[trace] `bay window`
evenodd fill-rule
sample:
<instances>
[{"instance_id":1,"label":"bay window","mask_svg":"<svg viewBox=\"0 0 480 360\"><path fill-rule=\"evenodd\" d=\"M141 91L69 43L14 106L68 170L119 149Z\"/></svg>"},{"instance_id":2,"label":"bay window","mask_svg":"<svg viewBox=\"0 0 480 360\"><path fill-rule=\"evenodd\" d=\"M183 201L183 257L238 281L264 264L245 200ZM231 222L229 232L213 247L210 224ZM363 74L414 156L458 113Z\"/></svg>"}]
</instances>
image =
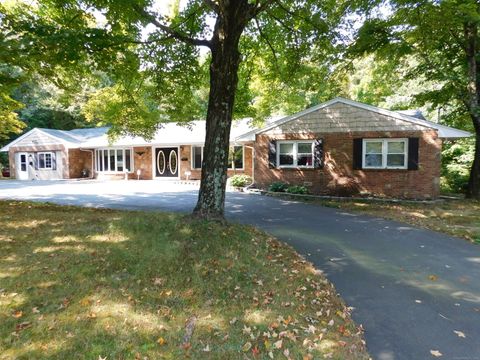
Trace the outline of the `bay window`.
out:
<instances>
[{"instance_id":1,"label":"bay window","mask_svg":"<svg viewBox=\"0 0 480 360\"><path fill-rule=\"evenodd\" d=\"M362 157L363 165L362 167L366 169L407 169L408 153L408 139L363 139L363 153Z\"/></svg>"},{"instance_id":2,"label":"bay window","mask_svg":"<svg viewBox=\"0 0 480 360\"><path fill-rule=\"evenodd\" d=\"M107 148L103 149L99 149L95 150L95 168L97 172L123 173L124 172L133 172L133 161L132 156L133 154L131 148Z\"/></svg>"}]
</instances>

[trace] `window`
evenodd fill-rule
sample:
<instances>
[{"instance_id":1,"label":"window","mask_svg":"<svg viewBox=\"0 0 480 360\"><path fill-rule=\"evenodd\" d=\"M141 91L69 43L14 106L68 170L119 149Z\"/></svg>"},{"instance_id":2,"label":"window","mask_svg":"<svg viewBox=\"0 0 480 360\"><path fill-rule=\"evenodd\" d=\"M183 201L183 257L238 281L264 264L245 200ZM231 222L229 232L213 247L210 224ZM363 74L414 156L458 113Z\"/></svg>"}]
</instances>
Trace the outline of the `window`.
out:
<instances>
[{"instance_id":1,"label":"window","mask_svg":"<svg viewBox=\"0 0 480 360\"><path fill-rule=\"evenodd\" d=\"M244 151L243 146L231 146L229 152L228 165L228 169L243 169L244 155ZM203 154L203 150L204 150L203 146L192 146L191 165L192 169L202 169Z\"/></svg>"},{"instance_id":2,"label":"window","mask_svg":"<svg viewBox=\"0 0 480 360\"><path fill-rule=\"evenodd\" d=\"M363 168L380 169L407 169L407 139L363 139Z\"/></svg>"},{"instance_id":3,"label":"window","mask_svg":"<svg viewBox=\"0 0 480 360\"><path fill-rule=\"evenodd\" d=\"M133 172L133 165L132 153L131 149L108 149L97 149L95 157L96 163L96 172L104 172L123 173L124 171Z\"/></svg>"},{"instance_id":4,"label":"window","mask_svg":"<svg viewBox=\"0 0 480 360\"><path fill-rule=\"evenodd\" d=\"M191 155L192 163L192 169L201 169L202 165L203 157L203 147L201 146L192 146L192 157Z\"/></svg>"},{"instance_id":5,"label":"window","mask_svg":"<svg viewBox=\"0 0 480 360\"><path fill-rule=\"evenodd\" d=\"M288 141L286 142L279 142L277 151L278 155L277 164L281 167L313 167L313 141Z\"/></svg>"},{"instance_id":6,"label":"window","mask_svg":"<svg viewBox=\"0 0 480 360\"><path fill-rule=\"evenodd\" d=\"M243 169L243 158L244 156L243 151L243 146L232 146L230 147L229 156L229 164L228 168L231 169Z\"/></svg>"},{"instance_id":7,"label":"window","mask_svg":"<svg viewBox=\"0 0 480 360\"><path fill-rule=\"evenodd\" d=\"M52 163L53 165L52 158L52 153L50 152L40 152L42 153L38 153L38 168L41 169L53 169Z\"/></svg>"}]
</instances>

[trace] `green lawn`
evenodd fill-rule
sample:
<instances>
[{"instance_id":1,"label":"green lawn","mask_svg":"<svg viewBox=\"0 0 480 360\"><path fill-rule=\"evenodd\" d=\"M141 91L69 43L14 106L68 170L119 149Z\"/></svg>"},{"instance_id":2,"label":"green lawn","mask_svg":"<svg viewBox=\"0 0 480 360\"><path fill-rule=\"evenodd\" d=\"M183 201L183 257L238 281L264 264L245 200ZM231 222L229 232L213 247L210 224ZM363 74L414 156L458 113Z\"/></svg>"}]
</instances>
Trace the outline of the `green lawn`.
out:
<instances>
[{"instance_id":1,"label":"green lawn","mask_svg":"<svg viewBox=\"0 0 480 360\"><path fill-rule=\"evenodd\" d=\"M265 234L250 227L193 221L175 214L100 210L18 202L0 201L0 359L232 359L318 359L331 357L335 359L367 359L361 331L351 320L349 312L330 283L290 248Z\"/></svg>"}]
</instances>

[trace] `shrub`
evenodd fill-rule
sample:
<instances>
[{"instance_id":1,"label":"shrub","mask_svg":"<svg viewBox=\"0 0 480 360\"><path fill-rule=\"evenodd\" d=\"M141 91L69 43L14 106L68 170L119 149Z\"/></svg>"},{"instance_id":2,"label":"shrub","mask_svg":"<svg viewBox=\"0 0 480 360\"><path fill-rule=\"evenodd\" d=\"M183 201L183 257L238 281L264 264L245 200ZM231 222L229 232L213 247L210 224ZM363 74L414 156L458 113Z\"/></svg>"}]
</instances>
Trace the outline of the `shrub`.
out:
<instances>
[{"instance_id":1,"label":"shrub","mask_svg":"<svg viewBox=\"0 0 480 360\"><path fill-rule=\"evenodd\" d=\"M269 191L274 192L285 192L288 187L288 186L286 183L282 182L273 182L269 187Z\"/></svg>"},{"instance_id":2,"label":"shrub","mask_svg":"<svg viewBox=\"0 0 480 360\"><path fill-rule=\"evenodd\" d=\"M235 175L230 178L230 182L231 186L236 187L244 187L252 183L252 179L250 176L246 175Z\"/></svg>"},{"instance_id":3,"label":"shrub","mask_svg":"<svg viewBox=\"0 0 480 360\"><path fill-rule=\"evenodd\" d=\"M299 185L291 185L293 186L289 186L286 190L287 193L294 194L308 194L308 190L305 186Z\"/></svg>"}]
</instances>

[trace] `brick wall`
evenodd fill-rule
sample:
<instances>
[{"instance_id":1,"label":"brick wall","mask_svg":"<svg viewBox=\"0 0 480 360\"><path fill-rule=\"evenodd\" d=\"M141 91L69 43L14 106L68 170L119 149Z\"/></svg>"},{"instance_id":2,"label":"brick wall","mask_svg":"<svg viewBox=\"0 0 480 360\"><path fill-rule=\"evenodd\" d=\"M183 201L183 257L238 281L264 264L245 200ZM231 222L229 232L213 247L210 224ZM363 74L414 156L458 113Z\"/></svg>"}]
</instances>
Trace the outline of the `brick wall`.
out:
<instances>
[{"instance_id":1,"label":"brick wall","mask_svg":"<svg viewBox=\"0 0 480 360\"><path fill-rule=\"evenodd\" d=\"M431 131L383 132L327 133L322 134L308 133L299 134L257 135L255 147L256 157L255 180L260 187L267 188L273 181L281 181L293 184L307 185L313 194L344 195L367 194L403 198L436 198L439 194L439 187L442 141L438 139L436 131ZM404 138L407 137L419 137L419 170L353 170L353 138ZM270 140L288 140L312 139L323 139L325 164L323 169L270 169L268 162L268 148Z\"/></svg>"},{"instance_id":2,"label":"brick wall","mask_svg":"<svg viewBox=\"0 0 480 360\"><path fill-rule=\"evenodd\" d=\"M86 168L89 172L89 176L93 175L92 161L92 157L94 157L94 153L92 156L92 151L87 151L76 149L68 149L68 178L74 179L77 178L82 178L82 171Z\"/></svg>"},{"instance_id":3,"label":"brick wall","mask_svg":"<svg viewBox=\"0 0 480 360\"><path fill-rule=\"evenodd\" d=\"M140 177L141 180L148 180L152 179L152 147L147 146L145 147L137 147L133 148L134 164L134 172L128 175L130 179L137 179L137 170L141 170Z\"/></svg>"}]
</instances>

